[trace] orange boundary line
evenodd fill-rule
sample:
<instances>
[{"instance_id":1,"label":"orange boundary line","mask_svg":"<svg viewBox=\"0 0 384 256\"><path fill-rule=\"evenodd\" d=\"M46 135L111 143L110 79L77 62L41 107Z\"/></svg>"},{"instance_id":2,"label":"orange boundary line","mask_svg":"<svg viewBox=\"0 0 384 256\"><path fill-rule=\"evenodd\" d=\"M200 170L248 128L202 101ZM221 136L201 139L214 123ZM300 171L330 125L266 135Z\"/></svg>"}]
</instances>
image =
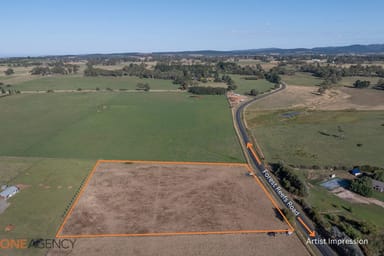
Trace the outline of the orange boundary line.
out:
<instances>
[{"instance_id":1,"label":"orange boundary line","mask_svg":"<svg viewBox=\"0 0 384 256\"><path fill-rule=\"evenodd\" d=\"M280 213L284 220L286 222L290 229L289 231L293 232L294 230L293 226L291 224L286 217L282 212L280 208L275 201L270 193L265 187L264 185L256 175L255 175L250 166L248 166L248 171L251 173L255 180L262 189L267 196L278 211Z\"/></svg>"},{"instance_id":2,"label":"orange boundary line","mask_svg":"<svg viewBox=\"0 0 384 256\"><path fill-rule=\"evenodd\" d=\"M80 191L75 200L75 202L73 202L71 207L69 211L67 213L59 229L56 234L56 238L61 233L64 226L72 212L74 208L78 202L81 196L88 184L96 169L100 162L98 161L97 161L92 170L88 176Z\"/></svg>"},{"instance_id":3,"label":"orange boundary line","mask_svg":"<svg viewBox=\"0 0 384 256\"><path fill-rule=\"evenodd\" d=\"M297 218L299 221L305 228L308 232L311 237L314 237L315 235L315 230L311 230L302 219L299 215Z\"/></svg>"},{"instance_id":4,"label":"orange boundary line","mask_svg":"<svg viewBox=\"0 0 384 256\"><path fill-rule=\"evenodd\" d=\"M261 164L261 162L254 149L252 144L250 144L252 143L246 144L250 146L248 147L252 153L256 160L259 165Z\"/></svg>"},{"instance_id":5,"label":"orange boundary line","mask_svg":"<svg viewBox=\"0 0 384 256\"><path fill-rule=\"evenodd\" d=\"M239 166L246 167L250 173L253 173L250 168L248 164L242 163L231 163L209 162L183 162L161 161L128 160L98 160L91 171L71 207L67 213L61 225L56 234L56 238L81 238L104 237L135 237L158 236L192 235L226 234L260 233L264 233L273 232L280 233L292 231L294 230L289 222L276 204L273 200L268 194L262 183L259 181L255 175L253 175L255 179L269 198L273 204L278 210L291 229L283 230L240 230L218 231L184 232L168 232L156 233L134 234L91 234L69 235L61 235L62 231L65 225L82 195L89 183L97 168L100 163L124 163L128 162L137 163L174 164L202 165L231 166Z\"/></svg>"}]
</instances>

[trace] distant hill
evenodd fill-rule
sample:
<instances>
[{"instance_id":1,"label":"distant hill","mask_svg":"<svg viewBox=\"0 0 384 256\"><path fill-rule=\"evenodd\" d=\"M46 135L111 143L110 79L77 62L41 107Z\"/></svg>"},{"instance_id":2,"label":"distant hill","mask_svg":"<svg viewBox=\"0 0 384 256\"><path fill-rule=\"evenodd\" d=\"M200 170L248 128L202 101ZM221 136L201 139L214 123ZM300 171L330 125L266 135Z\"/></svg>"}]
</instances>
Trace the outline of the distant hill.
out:
<instances>
[{"instance_id":1,"label":"distant hill","mask_svg":"<svg viewBox=\"0 0 384 256\"><path fill-rule=\"evenodd\" d=\"M338 54L384 54L384 44L372 44L370 45L354 45L344 46L330 47L300 48L287 49L277 48L250 49L246 50L219 51L211 50L191 51L169 52L156 52L152 54L159 55L194 55L211 56L234 55L232 56L241 55L246 55L277 54L281 55L304 54L325 54L329 55Z\"/></svg>"},{"instance_id":2,"label":"distant hill","mask_svg":"<svg viewBox=\"0 0 384 256\"><path fill-rule=\"evenodd\" d=\"M364 45L355 44L355 45L330 47L301 48L284 49L282 48L266 48L256 49L238 50L222 51L210 50L188 51L153 52L146 53L134 52L117 53L101 54L97 53L91 54L65 55L61 55L39 56L42 57L55 58L59 57L72 58L113 58L147 56L153 55L164 56L229 56L264 55L301 55L316 54L333 55L342 54L351 55L356 54L361 55L380 54L384 54L384 44L374 44ZM0 59L8 56L0 54Z\"/></svg>"}]
</instances>

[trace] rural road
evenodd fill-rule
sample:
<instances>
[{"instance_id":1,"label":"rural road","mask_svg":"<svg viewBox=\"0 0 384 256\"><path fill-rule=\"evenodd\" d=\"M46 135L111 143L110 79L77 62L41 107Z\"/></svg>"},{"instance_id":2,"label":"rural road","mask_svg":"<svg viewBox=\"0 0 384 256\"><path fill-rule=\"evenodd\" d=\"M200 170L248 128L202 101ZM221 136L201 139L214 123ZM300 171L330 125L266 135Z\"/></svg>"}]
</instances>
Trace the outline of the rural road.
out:
<instances>
[{"instance_id":1,"label":"rural road","mask_svg":"<svg viewBox=\"0 0 384 256\"><path fill-rule=\"evenodd\" d=\"M285 89L286 87L285 83L282 83L280 87L270 93L258 96L251 100L244 103L238 107L235 113L235 125L239 134L240 138L240 142L244 145L249 145L247 144L252 143L249 137L244 123L242 118L242 114L245 107L258 100ZM249 162L250 166L254 167L254 169L258 171L258 175L262 180L266 181L265 174L262 172L266 169L262 163L255 157L253 148L247 146L246 154ZM324 239L316 233L315 237L310 237L308 231L308 227L311 227L310 223L307 219L303 214L299 213L299 215L296 215L296 226L300 228L302 232L307 238L316 239ZM332 249L327 245L316 244L318 251L323 255L328 256L332 256L336 255ZM275 198L280 198L283 205L287 204L277 194L268 181L264 183L269 184L271 189L274 193ZM314 230L313 227L309 229Z\"/></svg>"}]
</instances>

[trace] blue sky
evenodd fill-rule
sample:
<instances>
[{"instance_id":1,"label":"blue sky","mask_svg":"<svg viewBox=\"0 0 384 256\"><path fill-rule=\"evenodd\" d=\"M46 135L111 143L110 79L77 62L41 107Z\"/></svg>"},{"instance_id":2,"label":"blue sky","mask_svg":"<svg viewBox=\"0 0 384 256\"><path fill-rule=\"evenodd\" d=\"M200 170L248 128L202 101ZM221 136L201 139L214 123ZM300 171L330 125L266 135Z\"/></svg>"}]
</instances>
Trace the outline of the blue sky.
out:
<instances>
[{"instance_id":1,"label":"blue sky","mask_svg":"<svg viewBox=\"0 0 384 256\"><path fill-rule=\"evenodd\" d=\"M270 0L262 1L249 1L243 0L231 1L201 0L177 1L151 0L129 1L110 0L106 1L70 0L61 1L45 0L13 0L2 2L0 6L0 55L9 56L61 54L170 51L211 49L220 50L246 49L276 47L285 48L347 45L358 44L384 43L384 20L382 16L384 1L378 0L365 1L361 0L283 1Z\"/></svg>"}]
</instances>

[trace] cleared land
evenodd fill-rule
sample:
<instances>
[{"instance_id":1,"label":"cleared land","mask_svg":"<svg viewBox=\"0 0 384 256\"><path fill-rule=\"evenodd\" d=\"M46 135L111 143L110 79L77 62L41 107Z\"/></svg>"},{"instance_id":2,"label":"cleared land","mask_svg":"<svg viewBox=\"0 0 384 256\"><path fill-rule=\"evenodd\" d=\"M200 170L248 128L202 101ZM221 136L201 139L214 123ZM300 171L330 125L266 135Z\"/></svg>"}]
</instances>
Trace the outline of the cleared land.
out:
<instances>
[{"instance_id":1,"label":"cleared land","mask_svg":"<svg viewBox=\"0 0 384 256\"><path fill-rule=\"evenodd\" d=\"M279 219L264 193L251 177L244 176L247 171L244 165L236 165L232 166L203 164L199 165L181 164L161 164L103 163L98 166L64 227L63 231L92 232L150 232L195 230L196 231L221 230L269 226L279 228L287 228L286 224ZM309 255L305 248L296 235L289 236L278 234L274 237L270 237L266 234L246 234L239 234L157 236L141 237L114 237L76 238L75 248L71 250L51 249L47 255L98 255L107 253L133 255L254 255L255 253L265 255Z\"/></svg>"},{"instance_id":2,"label":"cleared land","mask_svg":"<svg viewBox=\"0 0 384 256\"><path fill-rule=\"evenodd\" d=\"M353 203L370 204L375 204L384 208L384 202L376 199L374 198L368 198L355 193L342 187L340 187L333 190L332 191L335 195L345 200L349 201Z\"/></svg>"},{"instance_id":3,"label":"cleared land","mask_svg":"<svg viewBox=\"0 0 384 256\"><path fill-rule=\"evenodd\" d=\"M348 109L363 110L384 110L384 91L371 89L339 88L334 88L328 91L322 96L316 94L318 87L310 86L293 86L289 85L285 90L257 101L250 106L247 110L272 110L292 108L308 108L314 110L344 110Z\"/></svg>"},{"instance_id":4,"label":"cleared land","mask_svg":"<svg viewBox=\"0 0 384 256\"><path fill-rule=\"evenodd\" d=\"M189 161L242 162L243 158L231 121L230 111L225 96L205 96L197 98L191 97L187 94L169 93L153 94L149 93L129 94L107 93L80 93L71 94L17 95L0 99L0 119L8 121L2 123L2 133L8 135L3 137L0 147L0 155L11 156L25 156L63 158L106 159L133 159Z\"/></svg>"},{"instance_id":5,"label":"cleared land","mask_svg":"<svg viewBox=\"0 0 384 256\"><path fill-rule=\"evenodd\" d=\"M252 178L246 175L247 169L245 165L174 164L146 163L102 163L98 165L70 214L58 235L65 237L80 235L148 234L155 233L231 231L254 230L288 230L288 225L281 220L264 192Z\"/></svg>"},{"instance_id":6,"label":"cleared land","mask_svg":"<svg viewBox=\"0 0 384 256\"><path fill-rule=\"evenodd\" d=\"M157 255L176 256L183 255L187 256L206 255L218 255L227 256L240 255L244 256L265 255L285 255L290 256L305 255L309 255L305 248L295 235L290 236L278 235L275 238L269 237L265 234L246 234L234 235L229 235L176 236L166 237L124 237L92 238L76 239L75 249L66 251L54 250L49 251L48 256L59 255L77 256L88 255L92 256L101 255L135 255L148 256Z\"/></svg>"}]
</instances>

